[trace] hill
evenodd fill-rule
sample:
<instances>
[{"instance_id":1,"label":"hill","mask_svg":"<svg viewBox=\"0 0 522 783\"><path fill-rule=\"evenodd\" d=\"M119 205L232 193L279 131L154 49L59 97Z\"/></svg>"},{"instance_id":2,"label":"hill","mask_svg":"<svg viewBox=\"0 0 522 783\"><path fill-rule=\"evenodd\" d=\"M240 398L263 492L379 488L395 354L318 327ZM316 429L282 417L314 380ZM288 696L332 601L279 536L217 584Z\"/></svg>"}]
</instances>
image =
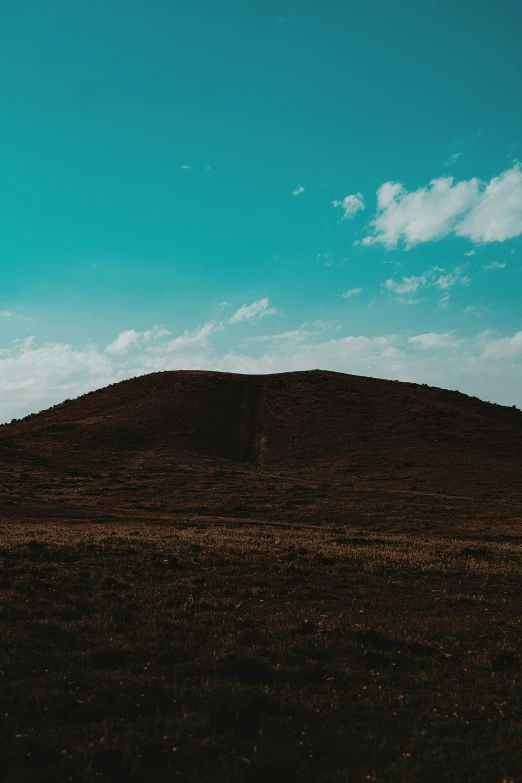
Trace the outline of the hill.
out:
<instances>
[{"instance_id":1,"label":"hill","mask_svg":"<svg viewBox=\"0 0 522 783\"><path fill-rule=\"evenodd\" d=\"M191 371L154 373L117 384L0 427L0 519L118 520L239 520L318 524L326 522L381 529L497 534L520 532L522 516L522 412L437 388L322 371L296 372L263 376Z\"/></svg>"},{"instance_id":2,"label":"hill","mask_svg":"<svg viewBox=\"0 0 522 783\"><path fill-rule=\"evenodd\" d=\"M415 385L318 371L261 376L192 372L161 373L126 381L0 428L0 676L3 704L0 735L0 779L10 783L54 783L71 780L227 783L364 781L453 783L521 780L521 502L522 413L452 392Z\"/></svg>"}]
</instances>

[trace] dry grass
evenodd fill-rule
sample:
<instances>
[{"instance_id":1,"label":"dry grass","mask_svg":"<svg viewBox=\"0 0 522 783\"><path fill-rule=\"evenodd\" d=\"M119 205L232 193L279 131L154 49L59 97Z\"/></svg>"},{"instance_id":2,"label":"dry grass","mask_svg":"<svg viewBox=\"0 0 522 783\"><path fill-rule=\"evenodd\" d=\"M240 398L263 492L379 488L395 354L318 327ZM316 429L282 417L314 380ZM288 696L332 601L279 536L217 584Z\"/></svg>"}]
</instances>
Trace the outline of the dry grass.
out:
<instances>
[{"instance_id":1,"label":"dry grass","mask_svg":"<svg viewBox=\"0 0 522 783\"><path fill-rule=\"evenodd\" d=\"M198 526L33 525L11 524L0 531L1 714L0 775L7 783L58 781L286 781L348 781L497 782L522 780L521 604L522 546L515 541L454 540L393 535L378 537L340 527Z\"/></svg>"}]
</instances>

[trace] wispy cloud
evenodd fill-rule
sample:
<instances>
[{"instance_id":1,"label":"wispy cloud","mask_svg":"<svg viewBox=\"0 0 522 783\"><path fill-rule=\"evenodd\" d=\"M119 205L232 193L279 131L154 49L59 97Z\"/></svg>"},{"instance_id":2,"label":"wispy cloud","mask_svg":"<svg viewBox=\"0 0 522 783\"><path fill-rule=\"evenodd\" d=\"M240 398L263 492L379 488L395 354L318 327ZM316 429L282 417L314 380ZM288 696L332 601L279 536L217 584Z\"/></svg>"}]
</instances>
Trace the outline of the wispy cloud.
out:
<instances>
[{"instance_id":1,"label":"wispy cloud","mask_svg":"<svg viewBox=\"0 0 522 783\"><path fill-rule=\"evenodd\" d=\"M341 326L340 322L337 320L332 320L318 319L313 321L308 322L308 321L301 324L300 329L306 329L310 330L313 334L324 334L332 329L340 330Z\"/></svg>"},{"instance_id":2,"label":"wispy cloud","mask_svg":"<svg viewBox=\"0 0 522 783\"><path fill-rule=\"evenodd\" d=\"M335 337L327 333L332 326L327 322L314 322L273 335L265 335L230 345L226 350L219 352L214 338L227 327L229 321L208 321L193 329L188 329L172 339L170 335L148 340L127 336L132 335L158 334L159 328L144 331L128 330L119 334L121 345L131 342L126 350L110 351L93 344L82 347L64 343L39 343L34 336L0 348L0 397L2 401L1 415L4 420L38 410L60 401L123 379L159 370L196 369L251 373L265 373L309 369L317 367L362 375L420 382L451 389L458 388L468 393L508 404L522 404L522 332L504 336L485 331L474 337L463 337L451 331L413 334L383 334L376 336L344 333L336 328ZM231 327L230 336L238 333Z\"/></svg>"},{"instance_id":3,"label":"wispy cloud","mask_svg":"<svg viewBox=\"0 0 522 783\"><path fill-rule=\"evenodd\" d=\"M486 313L488 309L484 306L478 305L469 305L462 311L467 315L475 315L476 317L480 317Z\"/></svg>"},{"instance_id":4,"label":"wispy cloud","mask_svg":"<svg viewBox=\"0 0 522 783\"><path fill-rule=\"evenodd\" d=\"M506 263L502 262L494 261L490 263L482 265L482 271L486 272L491 271L502 269L506 268Z\"/></svg>"},{"instance_id":5,"label":"wispy cloud","mask_svg":"<svg viewBox=\"0 0 522 783\"><path fill-rule=\"evenodd\" d=\"M111 344L106 347L106 352L110 354L121 354L125 353L140 342L146 342L152 339L158 339L169 335L171 333L165 327L156 325L152 329L144 331L137 331L130 329L121 332L115 340Z\"/></svg>"},{"instance_id":6,"label":"wispy cloud","mask_svg":"<svg viewBox=\"0 0 522 783\"><path fill-rule=\"evenodd\" d=\"M508 151L506 155L506 159L511 160L516 159L515 151L518 150L520 151L522 148L522 143L516 142L509 144L509 146Z\"/></svg>"},{"instance_id":7,"label":"wispy cloud","mask_svg":"<svg viewBox=\"0 0 522 783\"><path fill-rule=\"evenodd\" d=\"M476 251L474 250L470 250L466 252L463 254L467 257L471 257L475 255L476 253Z\"/></svg>"},{"instance_id":8,"label":"wispy cloud","mask_svg":"<svg viewBox=\"0 0 522 783\"><path fill-rule=\"evenodd\" d=\"M293 191L292 195L296 197L301 195L301 194L305 192L305 187L303 186L299 186Z\"/></svg>"},{"instance_id":9,"label":"wispy cloud","mask_svg":"<svg viewBox=\"0 0 522 783\"><path fill-rule=\"evenodd\" d=\"M511 337L507 337L488 340L483 349L482 353L482 357L497 360L512 359L522 354L522 331L519 331Z\"/></svg>"},{"instance_id":10,"label":"wispy cloud","mask_svg":"<svg viewBox=\"0 0 522 783\"><path fill-rule=\"evenodd\" d=\"M418 289L427 284L428 277L426 272L424 274L417 276L403 276L401 280L397 281L391 278L386 280L383 285L385 289L394 294L401 295L411 293L416 293Z\"/></svg>"},{"instance_id":11,"label":"wispy cloud","mask_svg":"<svg viewBox=\"0 0 522 783\"><path fill-rule=\"evenodd\" d=\"M357 295L361 293L363 289L361 288L353 288L343 293L342 296L344 298L349 298L353 296Z\"/></svg>"},{"instance_id":12,"label":"wispy cloud","mask_svg":"<svg viewBox=\"0 0 522 783\"><path fill-rule=\"evenodd\" d=\"M188 165L183 165L182 164L181 169L186 170L192 170L192 166Z\"/></svg>"},{"instance_id":13,"label":"wispy cloud","mask_svg":"<svg viewBox=\"0 0 522 783\"><path fill-rule=\"evenodd\" d=\"M343 215L342 220L350 220L360 211L365 209L364 199L362 193L348 195L341 200L334 200L332 203L335 208L341 208L344 214Z\"/></svg>"},{"instance_id":14,"label":"wispy cloud","mask_svg":"<svg viewBox=\"0 0 522 783\"><path fill-rule=\"evenodd\" d=\"M164 356L181 355L197 351L201 351L205 349L209 346L212 335L224 327L221 323L214 321L209 321L193 330L186 330L179 336L151 348L151 352L158 356Z\"/></svg>"},{"instance_id":15,"label":"wispy cloud","mask_svg":"<svg viewBox=\"0 0 522 783\"><path fill-rule=\"evenodd\" d=\"M425 297L418 297L416 298L412 297L396 296L396 301L400 304L404 305L411 306L418 304L425 301Z\"/></svg>"},{"instance_id":16,"label":"wispy cloud","mask_svg":"<svg viewBox=\"0 0 522 783\"><path fill-rule=\"evenodd\" d=\"M333 253L329 252L318 253L316 260L321 263L326 267L332 266L333 262Z\"/></svg>"},{"instance_id":17,"label":"wispy cloud","mask_svg":"<svg viewBox=\"0 0 522 783\"><path fill-rule=\"evenodd\" d=\"M440 288L443 292L439 301L439 307L446 308L449 298L449 289L458 284L467 285L471 280L464 272L464 267L460 266L449 272L441 267L434 267L420 275L404 276L398 280L391 278L386 280L383 284L383 288L395 297L400 304L415 304L422 300L403 297L406 295L415 294L425 288Z\"/></svg>"},{"instance_id":18,"label":"wispy cloud","mask_svg":"<svg viewBox=\"0 0 522 783\"><path fill-rule=\"evenodd\" d=\"M228 324L235 324L244 321L254 321L268 316L275 315L277 312L276 308L270 307L268 298L262 298L262 299L255 301L249 305L243 304L228 320Z\"/></svg>"},{"instance_id":19,"label":"wispy cloud","mask_svg":"<svg viewBox=\"0 0 522 783\"><path fill-rule=\"evenodd\" d=\"M448 305L449 305L450 295L448 291L445 291L440 297L437 305L438 309L447 309Z\"/></svg>"},{"instance_id":20,"label":"wispy cloud","mask_svg":"<svg viewBox=\"0 0 522 783\"><path fill-rule=\"evenodd\" d=\"M460 157L461 157L461 152L457 152L452 154L448 157L444 163L445 168L446 167L450 167L456 164Z\"/></svg>"},{"instance_id":21,"label":"wispy cloud","mask_svg":"<svg viewBox=\"0 0 522 783\"><path fill-rule=\"evenodd\" d=\"M445 270L439 268L435 268L431 271L436 271L435 277L433 285L442 289L448 289L460 283L461 284L466 285L470 282L470 278L464 273L464 266L459 266L450 272L438 275L440 271L445 272Z\"/></svg>"},{"instance_id":22,"label":"wispy cloud","mask_svg":"<svg viewBox=\"0 0 522 783\"><path fill-rule=\"evenodd\" d=\"M425 350L449 348L455 348L459 346L465 341L456 337L454 332L440 333L435 333L431 332L410 337L407 342L421 349Z\"/></svg>"},{"instance_id":23,"label":"wispy cloud","mask_svg":"<svg viewBox=\"0 0 522 783\"><path fill-rule=\"evenodd\" d=\"M140 333L131 329L130 330L126 330L120 333L116 339L111 344L107 346L106 351L113 354L119 354L124 353L137 344Z\"/></svg>"},{"instance_id":24,"label":"wispy cloud","mask_svg":"<svg viewBox=\"0 0 522 783\"><path fill-rule=\"evenodd\" d=\"M17 313L7 309L3 310L0 310L0 317L13 319L19 322L36 323L34 318Z\"/></svg>"},{"instance_id":25,"label":"wispy cloud","mask_svg":"<svg viewBox=\"0 0 522 783\"><path fill-rule=\"evenodd\" d=\"M313 330L307 330L302 328L295 330L289 330L285 332L271 335L262 335L246 338L242 342L243 345L248 345L272 343L273 344L285 342L291 342L295 344L300 344L315 333Z\"/></svg>"},{"instance_id":26,"label":"wispy cloud","mask_svg":"<svg viewBox=\"0 0 522 783\"><path fill-rule=\"evenodd\" d=\"M419 243L434 241L453 235L467 238L476 243L503 242L522 234L522 169L518 162L487 183L475 178L459 181L449 176L434 179L426 186L414 191L407 191L401 183L386 182L377 190L377 213L369 225L370 232L362 239L361 245L382 245L388 249L400 247L408 249Z\"/></svg>"}]
</instances>

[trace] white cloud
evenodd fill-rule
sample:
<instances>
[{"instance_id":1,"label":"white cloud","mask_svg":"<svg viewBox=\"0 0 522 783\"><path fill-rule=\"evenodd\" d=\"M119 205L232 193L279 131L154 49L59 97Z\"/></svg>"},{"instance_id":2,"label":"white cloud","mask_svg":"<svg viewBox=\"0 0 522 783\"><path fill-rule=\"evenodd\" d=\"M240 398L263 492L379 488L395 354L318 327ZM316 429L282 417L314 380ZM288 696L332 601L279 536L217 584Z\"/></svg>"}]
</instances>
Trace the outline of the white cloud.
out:
<instances>
[{"instance_id":1,"label":"white cloud","mask_svg":"<svg viewBox=\"0 0 522 783\"><path fill-rule=\"evenodd\" d=\"M483 349L482 357L496 360L511 359L522 354L522 330L509 337L488 340Z\"/></svg>"},{"instance_id":2,"label":"white cloud","mask_svg":"<svg viewBox=\"0 0 522 783\"><path fill-rule=\"evenodd\" d=\"M24 321L35 323L35 319L12 311L7 309L5 310L0 310L0 317L12 318L19 322Z\"/></svg>"},{"instance_id":3,"label":"white cloud","mask_svg":"<svg viewBox=\"0 0 522 783\"><path fill-rule=\"evenodd\" d=\"M139 334L137 331L130 329L120 333L114 342L107 346L106 351L109 353L124 353L131 347L137 344L139 338Z\"/></svg>"},{"instance_id":4,"label":"white cloud","mask_svg":"<svg viewBox=\"0 0 522 783\"><path fill-rule=\"evenodd\" d=\"M344 298L348 298L361 293L363 289L361 288L354 288L349 290L342 294L343 299Z\"/></svg>"},{"instance_id":5,"label":"white cloud","mask_svg":"<svg viewBox=\"0 0 522 783\"><path fill-rule=\"evenodd\" d=\"M303 329L298 329L296 330L290 330L285 332L272 335L263 335L247 338L242 341L243 345L253 344L272 343L274 344L291 341L295 344L299 344L303 342L315 332Z\"/></svg>"},{"instance_id":6,"label":"white cloud","mask_svg":"<svg viewBox=\"0 0 522 783\"><path fill-rule=\"evenodd\" d=\"M325 267L330 267L333 263L333 254L330 252L325 252L323 253L319 253L317 256L316 260L321 263L323 263Z\"/></svg>"},{"instance_id":7,"label":"white cloud","mask_svg":"<svg viewBox=\"0 0 522 783\"><path fill-rule=\"evenodd\" d=\"M115 340L104 349L110 354L121 354L125 353L141 341L147 341L153 339L158 339L171 333L162 326L154 326L152 329L140 332L131 329L121 332Z\"/></svg>"},{"instance_id":8,"label":"white cloud","mask_svg":"<svg viewBox=\"0 0 522 783\"><path fill-rule=\"evenodd\" d=\"M459 159L461 157L461 153L453 153L448 157L444 163L445 168L446 167L450 167L454 165Z\"/></svg>"},{"instance_id":9,"label":"white cloud","mask_svg":"<svg viewBox=\"0 0 522 783\"><path fill-rule=\"evenodd\" d=\"M468 213L465 218L456 228L457 235L466 237L477 243L502 242L522 234L522 168L518 162L512 168L491 179L483 191L478 201Z\"/></svg>"},{"instance_id":10,"label":"white cloud","mask_svg":"<svg viewBox=\"0 0 522 783\"><path fill-rule=\"evenodd\" d=\"M228 319L228 323L233 324L245 321L251 321L260 319L267 316L275 315L278 311L276 309L269 306L269 298L263 298L248 305L243 305Z\"/></svg>"},{"instance_id":11,"label":"white cloud","mask_svg":"<svg viewBox=\"0 0 522 783\"><path fill-rule=\"evenodd\" d=\"M438 306L439 309L446 309L448 306L450 298L450 294L446 291L447 292L443 293L439 299Z\"/></svg>"},{"instance_id":12,"label":"white cloud","mask_svg":"<svg viewBox=\"0 0 522 783\"><path fill-rule=\"evenodd\" d=\"M304 186L299 186L293 191L292 195L295 196L299 196L306 191Z\"/></svg>"},{"instance_id":13,"label":"white cloud","mask_svg":"<svg viewBox=\"0 0 522 783\"><path fill-rule=\"evenodd\" d=\"M186 170L192 170L192 166L188 165L183 165L182 164L181 169Z\"/></svg>"},{"instance_id":14,"label":"white cloud","mask_svg":"<svg viewBox=\"0 0 522 783\"><path fill-rule=\"evenodd\" d=\"M386 280L383 284L384 289L395 296L398 301L403 304L414 304L421 300L405 299L402 297L406 294L416 294L420 289L427 288L439 288L444 292L439 303L439 307L446 307L449 297L448 290L452 287L458 284L467 285L470 281L469 277L463 272L464 267L460 266L448 273L443 267L435 267L417 276L404 276L398 281L392 278Z\"/></svg>"},{"instance_id":15,"label":"white cloud","mask_svg":"<svg viewBox=\"0 0 522 783\"><path fill-rule=\"evenodd\" d=\"M479 181L475 179L454 184L453 177L441 177L430 182L428 186L413 192L408 192L398 183L384 183L377 192L378 214L370 224L372 232L363 239L363 244L382 244L389 249L403 243L408 248L418 243L439 239L449 234L455 227L456 219L464 213L478 193Z\"/></svg>"},{"instance_id":16,"label":"white cloud","mask_svg":"<svg viewBox=\"0 0 522 783\"><path fill-rule=\"evenodd\" d=\"M157 339L166 336L170 335L170 331L163 326L156 325L150 330L144 331L142 334L144 335L145 339L149 339L153 338Z\"/></svg>"},{"instance_id":17,"label":"white cloud","mask_svg":"<svg viewBox=\"0 0 522 783\"><path fill-rule=\"evenodd\" d=\"M334 208L342 208L344 213L342 219L343 220L351 219L360 211L365 209L364 201L362 193L347 195L342 201L336 200L332 201Z\"/></svg>"},{"instance_id":18,"label":"white cloud","mask_svg":"<svg viewBox=\"0 0 522 783\"><path fill-rule=\"evenodd\" d=\"M0 348L0 421L22 415L123 379L158 370L195 369L253 373L261 373L322 368L363 375L426 383L435 386L461 390L480 397L505 403L522 405L522 331L512 335L500 335L485 331L474 337L465 338L449 331L441 333L361 335L340 332L337 324L322 321L303 324L300 328L229 345L228 349L219 351L215 337L229 326L227 321L209 321L194 329L188 329L173 339L164 334L156 339L139 338L125 351L109 352L95 345L79 346L63 343L38 343L34 336ZM125 330L139 335L158 334L160 329L143 331ZM335 327L335 338L327 333ZM231 327L229 336L238 333Z\"/></svg>"},{"instance_id":19,"label":"white cloud","mask_svg":"<svg viewBox=\"0 0 522 783\"><path fill-rule=\"evenodd\" d=\"M403 186L400 183L386 182L377 190L377 206L378 210L384 210L391 206L404 192Z\"/></svg>"},{"instance_id":20,"label":"white cloud","mask_svg":"<svg viewBox=\"0 0 522 783\"><path fill-rule=\"evenodd\" d=\"M389 249L399 247L410 248L419 243L438 240L451 235L465 237L477 243L502 242L522 234L522 169L519 162L486 183L476 178L458 181L449 176L434 179L426 186L410 192L400 183L386 182L377 190L377 214L369 225L370 231L360 244L371 245L380 244Z\"/></svg>"},{"instance_id":21,"label":"white cloud","mask_svg":"<svg viewBox=\"0 0 522 783\"><path fill-rule=\"evenodd\" d=\"M485 272L497 270L502 269L506 267L506 263L502 263L497 261L493 261L492 263L486 264L482 266L482 270Z\"/></svg>"},{"instance_id":22,"label":"white cloud","mask_svg":"<svg viewBox=\"0 0 522 783\"><path fill-rule=\"evenodd\" d=\"M474 256L476 253L476 251L474 250L470 250L464 253L465 256L470 257Z\"/></svg>"},{"instance_id":23,"label":"white cloud","mask_svg":"<svg viewBox=\"0 0 522 783\"><path fill-rule=\"evenodd\" d=\"M24 352L30 349L35 345L36 341L36 335L31 335L23 339L14 339L13 344L18 351Z\"/></svg>"},{"instance_id":24,"label":"white cloud","mask_svg":"<svg viewBox=\"0 0 522 783\"><path fill-rule=\"evenodd\" d=\"M385 281L383 285L389 292L400 295L408 293L414 293L421 287L427 284L427 275L426 273L419 276L402 277L402 281L398 282L390 278Z\"/></svg>"},{"instance_id":25,"label":"white cloud","mask_svg":"<svg viewBox=\"0 0 522 783\"><path fill-rule=\"evenodd\" d=\"M406 342L424 350L429 349L441 349L460 346L463 341L456 338L454 332L440 333L435 333L431 332L410 337Z\"/></svg>"},{"instance_id":26,"label":"white cloud","mask_svg":"<svg viewBox=\"0 0 522 783\"><path fill-rule=\"evenodd\" d=\"M152 348L151 352L155 354L165 354L180 353L208 347L211 335L215 332L223 328L222 324L212 321L204 324L193 331L185 330L182 335Z\"/></svg>"},{"instance_id":27,"label":"white cloud","mask_svg":"<svg viewBox=\"0 0 522 783\"><path fill-rule=\"evenodd\" d=\"M104 352L91 345L84 348L74 348L71 344L49 343L39 346L33 336L27 340L15 342L11 348L5 349L0 353L0 421L8 420L13 417L37 411L70 397L75 397L91 389L107 385L118 379L111 360Z\"/></svg>"},{"instance_id":28,"label":"white cloud","mask_svg":"<svg viewBox=\"0 0 522 783\"><path fill-rule=\"evenodd\" d=\"M338 330L342 327L338 320L329 320L319 319L310 322L306 322L301 325L301 329L309 328L313 333L320 334L325 333L330 330L334 328Z\"/></svg>"},{"instance_id":29,"label":"white cloud","mask_svg":"<svg viewBox=\"0 0 522 783\"><path fill-rule=\"evenodd\" d=\"M464 314L469 315L473 314L479 318L489 310L485 306L475 305L469 305L463 310Z\"/></svg>"},{"instance_id":30,"label":"white cloud","mask_svg":"<svg viewBox=\"0 0 522 783\"><path fill-rule=\"evenodd\" d=\"M415 305L423 301L425 301L425 297L415 298L412 297L408 298L400 296L396 298L396 301L401 304L408 305Z\"/></svg>"},{"instance_id":31,"label":"white cloud","mask_svg":"<svg viewBox=\"0 0 522 783\"><path fill-rule=\"evenodd\" d=\"M452 272L436 276L433 284L442 289L447 289L459 283L466 285L470 282L470 278L467 275L463 274L463 267L456 267ZM445 271L436 268L438 271Z\"/></svg>"},{"instance_id":32,"label":"white cloud","mask_svg":"<svg viewBox=\"0 0 522 783\"><path fill-rule=\"evenodd\" d=\"M295 345L301 344L313 338L319 338L325 335L329 331L333 329L337 330L341 328L340 322L334 320L330 321L324 320L316 320L311 322L306 322L301 325L299 329L284 331L286 332L269 335L263 335L247 338L242 341L242 345L251 345L269 343L276 345L282 343L292 343Z\"/></svg>"}]
</instances>

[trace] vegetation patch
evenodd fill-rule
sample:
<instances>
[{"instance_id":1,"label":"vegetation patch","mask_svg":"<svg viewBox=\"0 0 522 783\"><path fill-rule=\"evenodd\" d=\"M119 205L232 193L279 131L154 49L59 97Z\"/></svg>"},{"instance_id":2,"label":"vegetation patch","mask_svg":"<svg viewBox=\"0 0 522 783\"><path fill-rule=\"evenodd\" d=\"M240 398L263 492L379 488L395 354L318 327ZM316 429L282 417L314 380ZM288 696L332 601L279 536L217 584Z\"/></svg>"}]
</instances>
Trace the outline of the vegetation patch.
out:
<instances>
[{"instance_id":1,"label":"vegetation patch","mask_svg":"<svg viewBox=\"0 0 522 783\"><path fill-rule=\"evenodd\" d=\"M519 543L391 535L376 536L352 529L247 525L145 525L141 528L117 524L28 526L20 523L4 526L0 556L0 778L8 783L60 783L64 781L182 781L210 783L240 781L372 781L440 783L499 783L522 780L522 668L521 651L522 567Z\"/></svg>"}]
</instances>

